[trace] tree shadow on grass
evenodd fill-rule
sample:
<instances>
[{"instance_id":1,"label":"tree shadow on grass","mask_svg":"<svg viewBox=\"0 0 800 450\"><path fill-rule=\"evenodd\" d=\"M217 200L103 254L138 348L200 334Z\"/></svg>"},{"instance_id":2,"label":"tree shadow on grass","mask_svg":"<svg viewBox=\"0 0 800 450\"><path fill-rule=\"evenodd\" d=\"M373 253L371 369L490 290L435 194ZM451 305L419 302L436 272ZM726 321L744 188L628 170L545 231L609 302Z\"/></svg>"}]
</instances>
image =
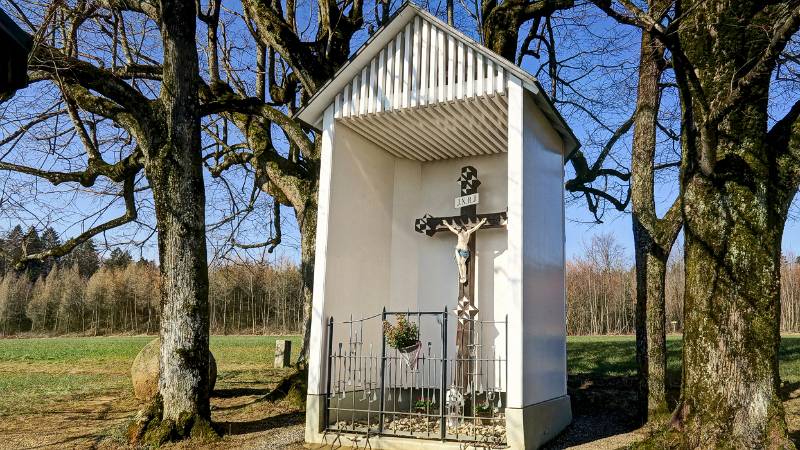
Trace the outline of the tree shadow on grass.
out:
<instances>
[{"instance_id":1,"label":"tree shadow on grass","mask_svg":"<svg viewBox=\"0 0 800 450\"><path fill-rule=\"evenodd\" d=\"M633 339L613 339L579 340L567 343L569 363L568 392L571 398L573 417L573 423L544 448L557 449L591 442L638 429L641 425L636 413L636 381L635 344ZM790 427L789 437L800 449L800 336L783 336L780 351L781 374L786 381L781 386L780 395L784 403ZM667 342L667 400L669 412L674 410L680 394L682 339L671 335Z\"/></svg>"},{"instance_id":2,"label":"tree shadow on grass","mask_svg":"<svg viewBox=\"0 0 800 450\"><path fill-rule=\"evenodd\" d=\"M791 423L800 413L800 382L783 382L780 388L779 394L784 403L785 414L789 427L789 437L798 448L800 448L800 428L797 423ZM792 430L793 426L794 425L795 430Z\"/></svg>"},{"instance_id":3,"label":"tree shadow on grass","mask_svg":"<svg viewBox=\"0 0 800 450\"><path fill-rule=\"evenodd\" d=\"M96 436L94 432L90 432L85 434L74 436L69 437L64 439L57 442L49 442L25 448L33 449L48 448L69 448L74 446L70 445L86 439L95 438L92 440L96 440ZM76 446L75 448L80 448Z\"/></svg>"},{"instance_id":4,"label":"tree shadow on grass","mask_svg":"<svg viewBox=\"0 0 800 450\"><path fill-rule=\"evenodd\" d=\"M223 421L216 424L225 435L239 435L263 431L269 429L279 428L301 424L305 422L305 412L293 412L291 413L286 413L254 420L241 422L237 421Z\"/></svg>"}]
</instances>

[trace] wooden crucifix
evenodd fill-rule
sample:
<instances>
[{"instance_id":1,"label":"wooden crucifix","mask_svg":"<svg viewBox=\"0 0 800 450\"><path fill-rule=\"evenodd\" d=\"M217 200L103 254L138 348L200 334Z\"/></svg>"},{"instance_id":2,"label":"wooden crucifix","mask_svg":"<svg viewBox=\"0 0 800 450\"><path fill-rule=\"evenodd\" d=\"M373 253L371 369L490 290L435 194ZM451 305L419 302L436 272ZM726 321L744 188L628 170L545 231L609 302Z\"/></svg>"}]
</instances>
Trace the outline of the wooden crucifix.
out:
<instances>
[{"instance_id":1,"label":"wooden crucifix","mask_svg":"<svg viewBox=\"0 0 800 450\"><path fill-rule=\"evenodd\" d=\"M475 258L477 234L478 229L500 228L505 227L507 220L507 212L477 214L477 207L479 200L478 188L481 183L477 175L477 169L471 166L466 166L461 169L461 175L458 180L460 184L460 196L455 199L455 207L460 209L460 216L436 217L427 214L415 221L415 231L431 236L441 231L448 231L456 234L458 241L453 255L459 270L457 307L454 312L458 318L456 337L456 362L453 382L457 388L465 390L469 384L469 377L474 369L472 350L474 341L474 331L473 322L478 312L474 304Z\"/></svg>"}]
</instances>

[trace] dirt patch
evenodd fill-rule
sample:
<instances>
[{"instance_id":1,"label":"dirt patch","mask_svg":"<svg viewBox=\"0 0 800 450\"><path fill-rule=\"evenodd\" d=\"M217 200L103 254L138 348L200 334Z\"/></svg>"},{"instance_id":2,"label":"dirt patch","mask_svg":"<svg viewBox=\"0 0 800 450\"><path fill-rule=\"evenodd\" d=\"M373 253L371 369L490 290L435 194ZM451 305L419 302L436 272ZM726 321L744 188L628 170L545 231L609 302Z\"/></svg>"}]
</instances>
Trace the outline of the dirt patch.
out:
<instances>
[{"instance_id":1,"label":"dirt patch","mask_svg":"<svg viewBox=\"0 0 800 450\"><path fill-rule=\"evenodd\" d=\"M800 448L800 383L786 383L784 382L781 389L781 393L784 400L785 415L790 437L797 447Z\"/></svg>"},{"instance_id":2,"label":"dirt patch","mask_svg":"<svg viewBox=\"0 0 800 450\"><path fill-rule=\"evenodd\" d=\"M304 412L287 402L279 402L273 403L263 400L263 394L257 393L234 396L227 396L231 393L223 393L227 397L213 399L212 404L213 408L212 417L215 423L224 433L220 441L212 443L183 442L166 446L163 448L184 450L205 449L213 450L230 449L302 449L304 440L304 427L305 417Z\"/></svg>"},{"instance_id":3,"label":"dirt patch","mask_svg":"<svg viewBox=\"0 0 800 450\"><path fill-rule=\"evenodd\" d=\"M135 412L138 405L134 400L124 396L109 396L60 402L50 411L7 416L0 420L0 434L3 438L0 442L0 449L41 448L120 448L122 436L115 436L115 429L123 425Z\"/></svg>"},{"instance_id":4,"label":"dirt patch","mask_svg":"<svg viewBox=\"0 0 800 450\"><path fill-rule=\"evenodd\" d=\"M115 449L128 448L124 432L126 425L139 408L139 404L128 392L90 399L60 402L52 411L3 417L0 421L0 449L19 449L26 448L49 449ZM271 403L261 399L265 388L237 391L245 395L233 395L231 391L222 390L222 397L212 397L212 418L224 432L223 439L215 443L186 442L163 447L177 449L263 449L302 448L304 428L304 413L288 403Z\"/></svg>"}]
</instances>

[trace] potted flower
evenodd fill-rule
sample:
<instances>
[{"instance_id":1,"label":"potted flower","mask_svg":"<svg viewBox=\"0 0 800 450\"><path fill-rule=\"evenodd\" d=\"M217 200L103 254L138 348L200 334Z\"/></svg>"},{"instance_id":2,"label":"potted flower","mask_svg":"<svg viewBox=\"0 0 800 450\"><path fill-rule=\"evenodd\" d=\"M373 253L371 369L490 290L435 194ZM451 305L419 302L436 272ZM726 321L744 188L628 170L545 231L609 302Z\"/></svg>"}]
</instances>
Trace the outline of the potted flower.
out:
<instances>
[{"instance_id":1,"label":"potted flower","mask_svg":"<svg viewBox=\"0 0 800 450\"><path fill-rule=\"evenodd\" d=\"M429 400L423 398L419 398L415 403L414 408L416 413L423 414L427 414L432 406L432 402Z\"/></svg>"},{"instance_id":2,"label":"potted flower","mask_svg":"<svg viewBox=\"0 0 800 450\"><path fill-rule=\"evenodd\" d=\"M481 425L487 425L491 424L491 421L493 410L492 404L485 402L476 405L474 409L475 416L478 420Z\"/></svg>"},{"instance_id":3,"label":"potted flower","mask_svg":"<svg viewBox=\"0 0 800 450\"><path fill-rule=\"evenodd\" d=\"M405 315L398 315L396 324L394 325L387 321L383 322L384 333L389 346L398 350L401 354L406 362L412 369L416 369L416 361L419 355L419 351L421 348L421 343L419 340L419 333L418 326L408 321Z\"/></svg>"}]
</instances>

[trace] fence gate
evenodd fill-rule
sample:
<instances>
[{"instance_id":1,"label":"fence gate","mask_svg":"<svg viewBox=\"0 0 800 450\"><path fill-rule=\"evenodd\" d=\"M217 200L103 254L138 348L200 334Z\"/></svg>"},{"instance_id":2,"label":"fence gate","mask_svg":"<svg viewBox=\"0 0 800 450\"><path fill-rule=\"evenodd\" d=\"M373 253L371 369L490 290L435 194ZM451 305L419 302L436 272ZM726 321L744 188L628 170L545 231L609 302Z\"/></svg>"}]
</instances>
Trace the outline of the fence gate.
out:
<instances>
[{"instance_id":1,"label":"fence gate","mask_svg":"<svg viewBox=\"0 0 800 450\"><path fill-rule=\"evenodd\" d=\"M485 447L505 447L505 411L507 376L506 346L507 321L472 321L473 337L467 361L457 359L448 349L448 310L391 312L384 308L383 312L369 317L336 322L332 316L328 322L326 398L324 411L325 439L332 444L346 436L357 445L363 439L367 444L371 437L382 435L472 443ZM418 329L419 345L405 351L391 348L387 342L384 322L394 322L401 314ZM462 386L453 376L460 367L470 367L466 386ZM502 345L497 349L498 337Z\"/></svg>"}]
</instances>

